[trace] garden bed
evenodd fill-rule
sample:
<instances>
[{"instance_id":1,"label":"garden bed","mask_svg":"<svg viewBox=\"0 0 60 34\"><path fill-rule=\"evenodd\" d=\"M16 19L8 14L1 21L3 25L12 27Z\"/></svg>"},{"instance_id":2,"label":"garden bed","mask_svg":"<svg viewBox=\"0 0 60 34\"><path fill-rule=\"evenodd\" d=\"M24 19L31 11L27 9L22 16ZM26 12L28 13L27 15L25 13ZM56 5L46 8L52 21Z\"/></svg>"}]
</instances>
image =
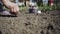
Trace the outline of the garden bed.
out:
<instances>
[{"instance_id":1,"label":"garden bed","mask_svg":"<svg viewBox=\"0 0 60 34\"><path fill-rule=\"evenodd\" d=\"M0 34L60 34L60 25L59 27L60 23L60 11L54 10L56 11L49 11L45 13L44 12L40 14L33 14L25 13L22 11L19 15L18 17L0 17Z\"/></svg>"}]
</instances>

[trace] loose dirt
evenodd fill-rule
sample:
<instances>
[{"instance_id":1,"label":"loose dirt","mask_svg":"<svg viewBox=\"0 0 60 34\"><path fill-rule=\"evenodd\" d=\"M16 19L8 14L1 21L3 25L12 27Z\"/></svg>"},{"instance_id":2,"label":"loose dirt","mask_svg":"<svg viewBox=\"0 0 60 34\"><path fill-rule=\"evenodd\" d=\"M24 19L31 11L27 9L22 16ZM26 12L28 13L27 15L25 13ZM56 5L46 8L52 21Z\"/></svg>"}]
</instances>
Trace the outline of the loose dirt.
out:
<instances>
[{"instance_id":1,"label":"loose dirt","mask_svg":"<svg viewBox=\"0 0 60 34\"><path fill-rule=\"evenodd\" d=\"M25 12L21 12L18 17L0 17L0 34L60 34L60 11L49 11L45 12L47 13L43 12L40 14L30 14Z\"/></svg>"}]
</instances>

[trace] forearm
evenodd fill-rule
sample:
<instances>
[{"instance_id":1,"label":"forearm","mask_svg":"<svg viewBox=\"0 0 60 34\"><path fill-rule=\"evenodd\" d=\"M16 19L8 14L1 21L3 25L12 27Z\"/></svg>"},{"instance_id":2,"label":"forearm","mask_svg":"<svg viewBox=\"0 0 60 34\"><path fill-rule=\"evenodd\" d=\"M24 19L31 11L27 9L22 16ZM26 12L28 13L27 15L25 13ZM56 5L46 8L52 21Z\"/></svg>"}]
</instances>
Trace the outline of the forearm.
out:
<instances>
[{"instance_id":1,"label":"forearm","mask_svg":"<svg viewBox=\"0 0 60 34\"><path fill-rule=\"evenodd\" d=\"M3 3L7 8L10 4L11 6L11 4L10 0L2 0Z\"/></svg>"}]
</instances>

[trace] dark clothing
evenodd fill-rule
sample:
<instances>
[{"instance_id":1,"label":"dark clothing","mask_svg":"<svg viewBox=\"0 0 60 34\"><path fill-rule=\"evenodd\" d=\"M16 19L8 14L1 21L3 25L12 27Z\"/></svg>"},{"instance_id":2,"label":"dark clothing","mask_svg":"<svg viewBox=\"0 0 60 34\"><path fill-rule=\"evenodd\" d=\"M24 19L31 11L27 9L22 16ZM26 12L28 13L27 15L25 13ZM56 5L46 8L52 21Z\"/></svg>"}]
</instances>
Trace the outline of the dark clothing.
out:
<instances>
[{"instance_id":1,"label":"dark clothing","mask_svg":"<svg viewBox=\"0 0 60 34\"><path fill-rule=\"evenodd\" d=\"M0 2L0 12L3 11L3 5L1 1Z\"/></svg>"}]
</instances>

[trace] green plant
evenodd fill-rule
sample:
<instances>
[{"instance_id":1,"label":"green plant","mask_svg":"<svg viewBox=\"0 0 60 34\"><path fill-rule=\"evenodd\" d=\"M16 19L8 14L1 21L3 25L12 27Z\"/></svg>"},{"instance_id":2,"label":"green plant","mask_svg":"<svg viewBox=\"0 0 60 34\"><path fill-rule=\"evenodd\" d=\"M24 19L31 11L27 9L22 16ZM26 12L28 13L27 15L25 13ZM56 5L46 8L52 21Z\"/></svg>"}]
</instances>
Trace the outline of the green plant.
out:
<instances>
[{"instance_id":1,"label":"green plant","mask_svg":"<svg viewBox=\"0 0 60 34\"><path fill-rule=\"evenodd\" d=\"M56 5L51 6L45 5L41 6L39 6L39 9L43 11L51 11L57 9Z\"/></svg>"},{"instance_id":2,"label":"green plant","mask_svg":"<svg viewBox=\"0 0 60 34\"><path fill-rule=\"evenodd\" d=\"M57 5L57 10L60 10L60 5Z\"/></svg>"},{"instance_id":3,"label":"green plant","mask_svg":"<svg viewBox=\"0 0 60 34\"><path fill-rule=\"evenodd\" d=\"M42 0L38 0L37 3L38 6L41 6L42 4Z\"/></svg>"},{"instance_id":4,"label":"green plant","mask_svg":"<svg viewBox=\"0 0 60 34\"><path fill-rule=\"evenodd\" d=\"M23 7L21 6L18 8L22 11L24 11L28 9L29 8L25 6Z\"/></svg>"}]
</instances>

